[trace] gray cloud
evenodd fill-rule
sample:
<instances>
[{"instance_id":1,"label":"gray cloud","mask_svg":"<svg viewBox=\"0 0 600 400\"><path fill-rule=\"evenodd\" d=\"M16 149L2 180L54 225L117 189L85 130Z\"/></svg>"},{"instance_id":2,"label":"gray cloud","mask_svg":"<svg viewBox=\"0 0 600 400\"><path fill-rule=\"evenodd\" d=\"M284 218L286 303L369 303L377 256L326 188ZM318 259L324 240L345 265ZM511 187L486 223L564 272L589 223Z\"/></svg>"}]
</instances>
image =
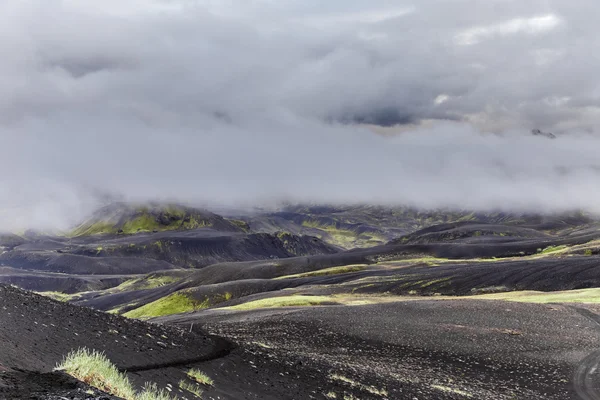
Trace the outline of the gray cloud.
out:
<instances>
[{"instance_id":1,"label":"gray cloud","mask_svg":"<svg viewBox=\"0 0 600 400\"><path fill-rule=\"evenodd\" d=\"M559 210L579 207L599 211L596 154L600 141L593 132L599 121L598 56L599 35L593 17L599 6L583 0L576 9L560 1L361 1L241 1L120 1L26 0L0 3L0 136L2 140L0 208L0 224L10 229L30 224L46 227L81 217L94 202L94 191L117 193L131 200L166 198L205 204L252 204L284 200L309 201L400 203L430 207L506 208ZM527 135L532 127L560 134L555 141ZM380 125L402 133L396 136L374 134L370 125Z\"/></svg>"}]
</instances>

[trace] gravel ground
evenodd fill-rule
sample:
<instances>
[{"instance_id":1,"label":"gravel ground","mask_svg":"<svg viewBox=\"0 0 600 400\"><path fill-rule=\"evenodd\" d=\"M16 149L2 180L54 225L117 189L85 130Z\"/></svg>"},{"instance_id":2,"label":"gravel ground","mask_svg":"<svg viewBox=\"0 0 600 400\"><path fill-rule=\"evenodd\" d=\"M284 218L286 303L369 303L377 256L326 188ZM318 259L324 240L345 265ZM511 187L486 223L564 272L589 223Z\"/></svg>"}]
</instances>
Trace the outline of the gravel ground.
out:
<instances>
[{"instance_id":1,"label":"gravel ground","mask_svg":"<svg viewBox=\"0 0 600 400\"><path fill-rule=\"evenodd\" d=\"M494 301L449 300L445 301L414 301L362 306L328 306L305 309L280 309L244 312L212 311L162 319L166 322L185 325L195 320L211 332L230 338L238 343L255 348L257 352L275 362L301 365L301 369L318 371L335 385L340 399L346 389L357 389L359 398L424 399L579 399L574 378L575 371L585 358L597 350L600 337L600 326L571 306L510 303Z\"/></svg>"}]
</instances>

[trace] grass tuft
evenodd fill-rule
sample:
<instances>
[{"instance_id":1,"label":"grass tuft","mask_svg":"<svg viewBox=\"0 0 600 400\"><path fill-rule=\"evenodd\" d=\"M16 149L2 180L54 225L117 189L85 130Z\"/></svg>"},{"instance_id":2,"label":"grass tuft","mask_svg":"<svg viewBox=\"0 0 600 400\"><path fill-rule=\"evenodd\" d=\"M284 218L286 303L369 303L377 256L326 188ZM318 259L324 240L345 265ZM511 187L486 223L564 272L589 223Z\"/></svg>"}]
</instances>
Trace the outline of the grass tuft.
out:
<instances>
[{"instance_id":1,"label":"grass tuft","mask_svg":"<svg viewBox=\"0 0 600 400\"><path fill-rule=\"evenodd\" d=\"M175 400L168 395L165 391L157 389L156 384L146 383L142 392L136 393L131 383L126 375L118 370L103 353L82 348L77 350L70 352L56 368L56 370L60 370L91 386L110 394L128 400Z\"/></svg>"},{"instance_id":2,"label":"grass tuft","mask_svg":"<svg viewBox=\"0 0 600 400\"><path fill-rule=\"evenodd\" d=\"M135 400L174 400L166 391L162 389L158 389L156 383L145 383L143 391L136 395Z\"/></svg>"},{"instance_id":3,"label":"grass tuft","mask_svg":"<svg viewBox=\"0 0 600 400\"><path fill-rule=\"evenodd\" d=\"M197 382L204 385L211 386L214 384L214 381L207 375L203 372L197 369L192 369L187 372L188 376Z\"/></svg>"},{"instance_id":4,"label":"grass tuft","mask_svg":"<svg viewBox=\"0 0 600 400\"><path fill-rule=\"evenodd\" d=\"M183 390L185 390L193 394L199 398L202 396L203 392L197 384L191 383L188 382L184 380L180 380L179 385L179 387Z\"/></svg>"},{"instance_id":5,"label":"grass tuft","mask_svg":"<svg viewBox=\"0 0 600 400\"><path fill-rule=\"evenodd\" d=\"M386 389L382 388L376 388L376 387L363 384L345 376L337 374L332 374L328 377L332 380L343 382L351 386L378 396L387 397L388 393Z\"/></svg>"}]
</instances>

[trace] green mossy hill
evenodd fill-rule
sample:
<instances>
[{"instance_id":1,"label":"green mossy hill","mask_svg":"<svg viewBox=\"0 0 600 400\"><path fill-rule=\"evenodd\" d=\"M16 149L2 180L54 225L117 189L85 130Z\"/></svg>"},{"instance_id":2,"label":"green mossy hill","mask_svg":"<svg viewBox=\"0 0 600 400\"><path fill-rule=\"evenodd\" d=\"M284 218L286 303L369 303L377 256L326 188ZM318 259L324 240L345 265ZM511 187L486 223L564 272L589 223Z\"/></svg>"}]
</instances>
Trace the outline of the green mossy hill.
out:
<instances>
[{"instance_id":1,"label":"green mossy hill","mask_svg":"<svg viewBox=\"0 0 600 400\"><path fill-rule=\"evenodd\" d=\"M100 209L89 219L70 232L69 236L76 237L103 234L134 234L142 232L153 232L179 230L187 230L208 227L222 231L241 232L245 231L238 223L232 222L216 214L203 210L188 207L173 205L158 205L140 206L118 203Z\"/></svg>"},{"instance_id":2,"label":"green mossy hill","mask_svg":"<svg viewBox=\"0 0 600 400\"><path fill-rule=\"evenodd\" d=\"M195 299L185 291L179 291L135 309L127 312L123 315L129 318L144 319L194 311L195 311L209 307L209 301L201 302Z\"/></svg>"}]
</instances>

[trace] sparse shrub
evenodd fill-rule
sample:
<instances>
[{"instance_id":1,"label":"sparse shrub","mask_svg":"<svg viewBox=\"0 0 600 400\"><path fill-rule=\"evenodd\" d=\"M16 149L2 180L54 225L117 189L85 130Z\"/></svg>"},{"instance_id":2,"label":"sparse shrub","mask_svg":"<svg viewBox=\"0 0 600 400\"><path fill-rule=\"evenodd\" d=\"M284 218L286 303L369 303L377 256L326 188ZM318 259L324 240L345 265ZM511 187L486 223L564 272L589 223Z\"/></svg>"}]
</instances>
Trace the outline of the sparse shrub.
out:
<instances>
[{"instance_id":1,"label":"sparse shrub","mask_svg":"<svg viewBox=\"0 0 600 400\"><path fill-rule=\"evenodd\" d=\"M158 389L156 383L145 383L143 391L136 395L135 400L174 400L166 391L162 389Z\"/></svg>"},{"instance_id":2,"label":"sparse shrub","mask_svg":"<svg viewBox=\"0 0 600 400\"><path fill-rule=\"evenodd\" d=\"M592 249L587 249L584 251L584 255L587 256L592 256L593 254L593 253Z\"/></svg>"},{"instance_id":3,"label":"sparse shrub","mask_svg":"<svg viewBox=\"0 0 600 400\"><path fill-rule=\"evenodd\" d=\"M202 396L203 392L197 384L190 383L184 380L180 380L179 385L180 388L189 392L200 398Z\"/></svg>"},{"instance_id":4,"label":"sparse shrub","mask_svg":"<svg viewBox=\"0 0 600 400\"><path fill-rule=\"evenodd\" d=\"M188 371L187 375L191 378L197 382L208 386L212 386L215 382L208 376L203 372L197 369L192 369Z\"/></svg>"},{"instance_id":5,"label":"sparse shrub","mask_svg":"<svg viewBox=\"0 0 600 400\"><path fill-rule=\"evenodd\" d=\"M61 370L89 385L111 394L127 399L135 399L135 392L129 380L125 374L119 372L117 368L109 361L103 353L82 348L68 354L63 361L56 369Z\"/></svg>"},{"instance_id":6,"label":"sparse shrub","mask_svg":"<svg viewBox=\"0 0 600 400\"><path fill-rule=\"evenodd\" d=\"M165 391L157 389L156 384L146 383L142 392L136 393L131 383L126 375L118 370L103 353L82 348L71 352L64 359L55 369L63 371L81 381L91 386L115 396L121 397L126 400L176 400L168 395Z\"/></svg>"}]
</instances>

